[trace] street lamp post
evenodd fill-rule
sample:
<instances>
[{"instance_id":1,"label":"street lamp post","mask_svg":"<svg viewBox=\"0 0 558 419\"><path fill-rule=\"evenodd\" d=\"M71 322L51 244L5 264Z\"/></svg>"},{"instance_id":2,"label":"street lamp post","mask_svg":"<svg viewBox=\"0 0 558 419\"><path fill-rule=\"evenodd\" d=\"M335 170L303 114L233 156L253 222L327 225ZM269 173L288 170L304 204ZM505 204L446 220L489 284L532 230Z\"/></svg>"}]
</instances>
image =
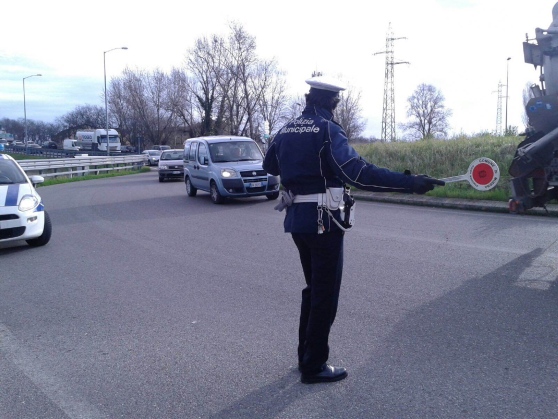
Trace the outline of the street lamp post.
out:
<instances>
[{"instance_id":1,"label":"street lamp post","mask_svg":"<svg viewBox=\"0 0 558 419\"><path fill-rule=\"evenodd\" d=\"M35 74L23 78L23 87L24 107L24 138L25 150L27 154L27 147L28 139L27 141L28 134L27 129L26 108L25 84L25 79L36 76L42 76L42 74Z\"/></svg>"},{"instance_id":2,"label":"street lamp post","mask_svg":"<svg viewBox=\"0 0 558 419\"><path fill-rule=\"evenodd\" d=\"M512 57L508 57L507 60L506 81L506 100L505 121L505 126L504 135L507 135L508 131L508 101L509 81L509 62L511 58Z\"/></svg>"},{"instance_id":3,"label":"street lamp post","mask_svg":"<svg viewBox=\"0 0 558 419\"><path fill-rule=\"evenodd\" d=\"M115 48L105 51L104 52L104 92L105 100L106 122L106 134L107 146L106 144L107 150L107 157L110 156L109 137L109 129L108 106L107 86L106 79L106 53L110 52L111 51L119 49L126 50L129 48L125 47L117 47L119 48Z\"/></svg>"}]
</instances>

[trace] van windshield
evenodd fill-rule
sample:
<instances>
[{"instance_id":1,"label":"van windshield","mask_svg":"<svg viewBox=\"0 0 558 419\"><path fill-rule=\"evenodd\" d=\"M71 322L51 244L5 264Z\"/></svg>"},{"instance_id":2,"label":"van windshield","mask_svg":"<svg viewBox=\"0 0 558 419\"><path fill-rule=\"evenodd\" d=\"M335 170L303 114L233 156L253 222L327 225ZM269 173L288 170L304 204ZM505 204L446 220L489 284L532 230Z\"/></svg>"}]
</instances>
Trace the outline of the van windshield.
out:
<instances>
[{"instance_id":1,"label":"van windshield","mask_svg":"<svg viewBox=\"0 0 558 419\"><path fill-rule=\"evenodd\" d=\"M181 151L173 151L171 152L163 152L161 155L160 159L163 160L182 160L183 158L183 152Z\"/></svg>"},{"instance_id":2,"label":"van windshield","mask_svg":"<svg viewBox=\"0 0 558 419\"><path fill-rule=\"evenodd\" d=\"M259 148L256 143L247 141L229 141L221 143L209 143L209 149L212 162L227 162L250 161L255 161L253 160L261 161L263 160L263 156Z\"/></svg>"},{"instance_id":3,"label":"van windshield","mask_svg":"<svg viewBox=\"0 0 558 419\"><path fill-rule=\"evenodd\" d=\"M119 142L119 136L109 135L109 139L110 143L115 143ZM107 141L107 136L105 135L100 135L99 138L100 143L106 143Z\"/></svg>"}]
</instances>

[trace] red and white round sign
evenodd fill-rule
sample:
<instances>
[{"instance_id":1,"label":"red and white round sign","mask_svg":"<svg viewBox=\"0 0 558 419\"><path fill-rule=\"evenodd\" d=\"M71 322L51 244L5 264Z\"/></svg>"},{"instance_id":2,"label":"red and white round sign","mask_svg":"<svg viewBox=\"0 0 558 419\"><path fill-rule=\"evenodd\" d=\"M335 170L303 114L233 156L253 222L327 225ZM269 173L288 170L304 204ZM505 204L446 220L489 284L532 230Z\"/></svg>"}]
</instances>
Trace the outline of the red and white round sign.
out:
<instances>
[{"instance_id":1,"label":"red and white round sign","mask_svg":"<svg viewBox=\"0 0 558 419\"><path fill-rule=\"evenodd\" d=\"M476 190L486 191L495 187L499 180L500 172L497 164L492 160L484 156L473 161L470 165L468 171L468 181Z\"/></svg>"}]
</instances>

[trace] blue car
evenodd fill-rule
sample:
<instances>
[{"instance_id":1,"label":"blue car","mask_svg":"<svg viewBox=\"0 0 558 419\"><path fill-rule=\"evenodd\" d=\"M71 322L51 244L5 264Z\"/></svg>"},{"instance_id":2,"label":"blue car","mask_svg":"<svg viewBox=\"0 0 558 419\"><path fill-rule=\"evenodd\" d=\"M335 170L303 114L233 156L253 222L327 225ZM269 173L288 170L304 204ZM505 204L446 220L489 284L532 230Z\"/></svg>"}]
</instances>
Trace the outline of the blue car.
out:
<instances>
[{"instance_id":1,"label":"blue car","mask_svg":"<svg viewBox=\"0 0 558 419\"><path fill-rule=\"evenodd\" d=\"M209 192L213 203L222 204L226 198L238 198L254 196L265 196L271 200L278 199L280 183L279 176L273 176L265 172L262 167L263 155L256 142L250 138L239 136L207 136L189 139L185 142L184 151L184 179L188 196L195 197L198 190Z\"/></svg>"}]
</instances>

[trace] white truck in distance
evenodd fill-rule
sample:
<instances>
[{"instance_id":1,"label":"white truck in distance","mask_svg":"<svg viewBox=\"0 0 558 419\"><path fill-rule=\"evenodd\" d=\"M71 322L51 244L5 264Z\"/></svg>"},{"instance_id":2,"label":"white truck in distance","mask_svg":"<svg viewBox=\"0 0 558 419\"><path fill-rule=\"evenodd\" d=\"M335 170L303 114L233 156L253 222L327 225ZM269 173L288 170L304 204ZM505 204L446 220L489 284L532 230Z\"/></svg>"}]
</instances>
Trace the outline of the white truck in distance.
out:
<instances>
[{"instance_id":1,"label":"white truck in distance","mask_svg":"<svg viewBox=\"0 0 558 419\"><path fill-rule=\"evenodd\" d=\"M107 140L106 129L91 129L76 132L77 145L81 147L81 150L102 151L107 152ZM109 129L109 152L121 152L121 141L119 133L113 129Z\"/></svg>"},{"instance_id":2,"label":"white truck in distance","mask_svg":"<svg viewBox=\"0 0 558 419\"><path fill-rule=\"evenodd\" d=\"M77 144L77 140L73 139L64 139L63 142L63 149L66 150L71 150L78 151L81 149L80 148Z\"/></svg>"}]
</instances>

